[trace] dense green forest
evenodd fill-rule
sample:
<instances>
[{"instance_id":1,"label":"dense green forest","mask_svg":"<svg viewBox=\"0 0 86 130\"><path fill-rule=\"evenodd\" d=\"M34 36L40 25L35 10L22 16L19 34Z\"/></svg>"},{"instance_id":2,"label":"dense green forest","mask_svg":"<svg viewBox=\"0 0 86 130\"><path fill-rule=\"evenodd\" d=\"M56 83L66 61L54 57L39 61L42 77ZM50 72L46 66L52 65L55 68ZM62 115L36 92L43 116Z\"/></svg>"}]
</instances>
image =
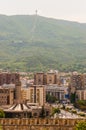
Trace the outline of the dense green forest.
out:
<instances>
[{"instance_id":1,"label":"dense green forest","mask_svg":"<svg viewBox=\"0 0 86 130\"><path fill-rule=\"evenodd\" d=\"M63 20L60 20L33 15L18 15L10 16L0 15L0 68L3 69L17 70L24 71L45 71L49 69L57 69L61 71L73 71L77 70L79 71L86 72L86 25L85 23L81 23Z\"/></svg>"}]
</instances>

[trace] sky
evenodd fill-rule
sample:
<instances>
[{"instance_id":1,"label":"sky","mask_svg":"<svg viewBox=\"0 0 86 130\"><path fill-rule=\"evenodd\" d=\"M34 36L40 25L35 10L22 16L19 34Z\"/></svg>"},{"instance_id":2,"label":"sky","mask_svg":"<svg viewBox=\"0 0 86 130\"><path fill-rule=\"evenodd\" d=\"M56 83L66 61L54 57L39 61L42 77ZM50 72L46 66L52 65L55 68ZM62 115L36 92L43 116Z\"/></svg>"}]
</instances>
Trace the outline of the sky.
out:
<instances>
[{"instance_id":1,"label":"sky","mask_svg":"<svg viewBox=\"0 0 86 130\"><path fill-rule=\"evenodd\" d=\"M45 16L45 17L49 17L58 19L62 19L66 20L75 21L86 23L86 0L0 0L0 14L11 15L17 15L21 14L30 15L35 14L35 10L38 10L38 15Z\"/></svg>"}]
</instances>

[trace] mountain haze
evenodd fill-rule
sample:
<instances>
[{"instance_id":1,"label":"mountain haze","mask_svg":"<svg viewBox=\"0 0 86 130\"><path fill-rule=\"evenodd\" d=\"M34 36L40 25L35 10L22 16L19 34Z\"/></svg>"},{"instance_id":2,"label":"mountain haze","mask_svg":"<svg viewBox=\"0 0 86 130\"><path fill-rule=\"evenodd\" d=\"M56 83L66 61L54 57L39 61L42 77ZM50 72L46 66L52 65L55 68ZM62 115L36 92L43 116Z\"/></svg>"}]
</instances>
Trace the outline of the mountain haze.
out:
<instances>
[{"instance_id":1,"label":"mountain haze","mask_svg":"<svg viewBox=\"0 0 86 130\"><path fill-rule=\"evenodd\" d=\"M33 15L18 15L10 16L0 15L0 68L9 69L13 70L18 69L24 71L28 70L29 71L56 69L67 71L72 71L76 70L86 72L86 24L84 23L72 22L73 21L60 20Z\"/></svg>"}]
</instances>

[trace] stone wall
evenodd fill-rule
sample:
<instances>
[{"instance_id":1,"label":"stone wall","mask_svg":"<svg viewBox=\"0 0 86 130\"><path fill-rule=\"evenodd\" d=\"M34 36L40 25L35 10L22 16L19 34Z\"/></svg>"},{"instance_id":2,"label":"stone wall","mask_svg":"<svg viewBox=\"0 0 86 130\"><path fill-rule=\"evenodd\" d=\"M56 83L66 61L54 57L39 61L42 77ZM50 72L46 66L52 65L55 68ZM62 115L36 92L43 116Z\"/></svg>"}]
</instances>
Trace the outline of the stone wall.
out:
<instances>
[{"instance_id":1,"label":"stone wall","mask_svg":"<svg viewBox=\"0 0 86 130\"><path fill-rule=\"evenodd\" d=\"M15 118L11 119L12 118L8 119L6 118L4 119L0 119L0 122L2 130L75 130L75 125L81 120L82 120L86 121L86 119L50 119L46 118L44 119L38 118L24 119L25 118L19 119Z\"/></svg>"}]
</instances>

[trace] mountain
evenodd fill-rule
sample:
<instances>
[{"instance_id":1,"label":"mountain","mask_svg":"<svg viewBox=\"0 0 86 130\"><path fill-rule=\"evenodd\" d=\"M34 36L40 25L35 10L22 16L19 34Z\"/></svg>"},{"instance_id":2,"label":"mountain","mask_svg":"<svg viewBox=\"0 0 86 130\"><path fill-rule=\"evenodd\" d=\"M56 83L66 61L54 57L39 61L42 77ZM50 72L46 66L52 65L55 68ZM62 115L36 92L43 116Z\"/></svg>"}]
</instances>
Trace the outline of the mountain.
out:
<instances>
[{"instance_id":1,"label":"mountain","mask_svg":"<svg viewBox=\"0 0 86 130\"><path fill-rule=\"evenodd\" d=\"M46 18L41 16L31 15L18 15L10 16L0 15L0 68L7 69L15 70L16 69L24 71L36 71L52 69L58 69L61 71L72 71L76 70L84 72L86 72L86 24L84 23L72 22L74 21L59 20L50 18Z\"/></svg>"}]
</instances>

